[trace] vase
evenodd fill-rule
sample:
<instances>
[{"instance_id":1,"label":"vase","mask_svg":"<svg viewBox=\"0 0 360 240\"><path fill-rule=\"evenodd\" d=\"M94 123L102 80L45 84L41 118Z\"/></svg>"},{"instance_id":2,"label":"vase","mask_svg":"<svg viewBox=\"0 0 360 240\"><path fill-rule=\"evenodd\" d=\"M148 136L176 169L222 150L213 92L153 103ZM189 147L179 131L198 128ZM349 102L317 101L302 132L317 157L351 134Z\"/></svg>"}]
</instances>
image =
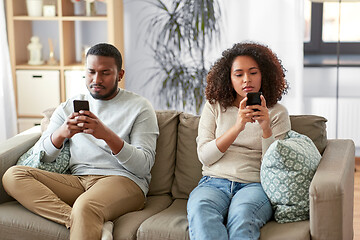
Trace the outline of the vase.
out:
<instances>
[{"instance_id":1,"label":"vase","mask_svg":"<svg viewBox=\"0 0 360 240\"><path fill-rule=\"evenodd\" d=\"M95 1L86 1L86 16L95 16Z\"/></svg>"},{"instance_id":2,"label":"vase","mask_svg":"<svg viewBox=\"0 0 360 240\"><path fill-rule=\"evenodd\" d=\"M28 63L30 65L42 65L44 61L42 59L42 45L38 36L32 36L31 39L30 43L27 46L28 51L29 49L29 53L30 57Z\"/></svg>"},{"instance_id":3,"label":"vase","mask_svg":"<svg viewBox=\"0 0 360 240\"><path fill-rule=\"evenodd\" d=\"M29 16L35 17L42 16L42 14L43 0L26 0L26 3L28 15Z\"/></svg>"}]
</instances>

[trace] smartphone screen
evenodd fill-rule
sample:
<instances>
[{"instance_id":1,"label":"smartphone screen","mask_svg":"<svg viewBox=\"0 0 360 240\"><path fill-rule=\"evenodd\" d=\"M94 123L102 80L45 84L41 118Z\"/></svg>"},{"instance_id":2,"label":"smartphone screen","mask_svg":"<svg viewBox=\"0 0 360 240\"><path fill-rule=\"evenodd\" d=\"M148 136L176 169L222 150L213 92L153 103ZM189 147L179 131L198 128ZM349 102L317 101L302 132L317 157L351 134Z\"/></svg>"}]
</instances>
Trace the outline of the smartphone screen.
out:
<instances>
[{"instance_id":1,"label":"smartphone screen","mask_svg":"<svg viewBox=\"0 0 360 240\"><path fill-rule=\"evenodd\" d=\"M252 105L261 105L261 99L260 97L262 93L260 92L251 92L247 93L247 99L248 97L246 104L247 106ZM255 111L259 111L260 110L254 109Z\"/></svg>"},{"instance_id":2,"label":"smartphone screen","mask_svg":"<svg viewBox=\"0 0 360 240\"><path fill-rule=\"evenodd\" d=\"M74 108L74 112L79 112L80 110L84 110L89 111L89 102L86 100L74 100L73 103Z\"/></svg>"}]
</instances>

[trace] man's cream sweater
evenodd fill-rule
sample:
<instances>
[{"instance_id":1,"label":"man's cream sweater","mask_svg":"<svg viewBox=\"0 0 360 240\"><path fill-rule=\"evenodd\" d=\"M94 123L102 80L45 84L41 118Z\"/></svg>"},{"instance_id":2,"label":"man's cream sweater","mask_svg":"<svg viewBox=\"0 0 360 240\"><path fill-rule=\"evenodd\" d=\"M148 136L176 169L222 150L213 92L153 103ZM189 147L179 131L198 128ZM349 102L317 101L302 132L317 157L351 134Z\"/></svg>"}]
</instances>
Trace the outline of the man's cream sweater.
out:
<instances>
[{"instance_id":1,"label":"man's cream sweater","mask_svg":"<svg viewBox=\"0 0 360 240\"><path fill-rule=\"evenodd\" d=\"M270 126L272 130L273 135L266 139L262 138L262 130L258 122L252 123L247 123L244 130L238 136L231 146L223 153L217 148L215 140L222 135L235 124L238 111L238 107L229 107L225 112L218 102L214 104L206 102L200 119L198 131L197 146L198 156L203 165L203 175L220 178L224 178L229 180L243 183L256 182L260 182L260 169L262 156L271 144L277 139L282 139L291 128L289 116L286 108L278 103L273 107L269 109L270 120L271 122Z\"/></svg>"}]
</instances>

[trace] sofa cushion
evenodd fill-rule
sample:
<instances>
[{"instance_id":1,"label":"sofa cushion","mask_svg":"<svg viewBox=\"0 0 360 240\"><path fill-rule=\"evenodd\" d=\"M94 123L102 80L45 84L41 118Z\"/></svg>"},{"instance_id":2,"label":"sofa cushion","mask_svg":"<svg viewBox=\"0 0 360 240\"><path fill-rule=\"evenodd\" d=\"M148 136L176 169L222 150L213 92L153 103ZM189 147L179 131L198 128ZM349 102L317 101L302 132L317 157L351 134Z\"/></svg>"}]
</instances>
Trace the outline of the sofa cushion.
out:
<instances>
[{"instance_id":1,"label":"sofa cushion","mask_svg":"<svg viewBox=\"0 0 360 240\"><path fill-rule=\"evenodd\" d=\"M137 233L137 240L166 240L185 239L189 239L187 215L186 214L187 200L183 199L176 199L168 208L149 218L142 223ZM270 220L261 230L260 240L310 240L310 226L309 221L302 221L291 223L280 224Z\"/></svg>"},{"instance_id":2,"label":"sofa cushion","mask_svg":"<svg viewBox=\"0 0 360 240\"><path fill-rule=\"evenodd\" d=\"M26 209L16 201L12 201L0 205L0 231L2 240L18 239L35 240L41 239L54 240L69 240L69 230L64 226L54 222L46 219L38 215L31 212Z\"/></svg>"},{"instance_id":3,"label":"sofa cushion","mask_svg":"<svg viewBox=\"0 0 360 240\"><path fill-rule=\"evenodd\" d=\"M261 231L260 240L309 240L311 239L310 234L310 225L309 221L302 221L290 223L283 223L285 224L276 223L275 221L271 221L264 225L261 229Z\"/></svg>"},{"instance_id":4,"label":"sofa cushion","mask_svg":"<svg viewBox=\"0 0 360 240\"><path fill-rule=\"evenodd\" d=\"M148 196L155 195L170 193L172 184L174 177L175 160L176 148L177 134L178 118L179 113L175 111L168 111L156 111L156 114L160 133L157 142L155 161L154 165L151 171L152 178L150 184Z\"/></svg>"},{"instance_id":5,"label":"sofa cushion","mask_svg":"<svg viewBox=\"0 0 360 240\"><path fill-rule=\"evenodd\" d=\"M309 190L310 184L320 161L321 156L315 145L309 137L290 130L283 140L277 140L272 143L264 155L261 166L260 176L262 185L266 194L269 198L273 207L275 220L280 223L299 221L309 219Z\"/></svg>"},{"instance_id":6,"label":"sofa cushion","mask_svg":"<svg viewBox=\"0 0 360 240\"><path fill-rule=\"evenodd\" d=\"M150 217L167 208L172 203L172 199L170 195L163 195L159 196L152 196L148 197L145 206L142 210L131 212L121 216L114 221L114 228L113 232L114 240L135 240L137 231L142 222L143 222Z\"/></svg>"},{"instance_id":7,"label":"sofa cushion","mask_svg":"<svg viewBox=\"0 0 360 240\"><path fill-rule=\"evenodd\" d=\"M32 147L39 138L41 134L40 131L40 127L37 126L18 134L11 138L5 141L0 144L0 176L4 175L5 171L12 166L15 165L19 157L31 147ZM5 192L5 191L1 180L0 182L0 203L14 200Z\"/></svg>"},{"instance_id":8,"label":"sofa cushion","mask_svg":"<svg viewBox=\"0 0 360 240\"><path fill-rule=\"evenodd\" d=\"M157 110L156 113L159 129L160 134L157 140L156 154L154 166L152 168L151 173L152 177L149 188L148 196L170 193L173 180L174 176L175 158L176 151L177 131L178 121L179 112L172 110ZM55 109L56 108L50 108L45 110L42 114L44 117L41 121L41 127L42 131L45 131L50 121L50 119Z\"/></svg>"},{"instance_id":9,"label":"sofa cushion","mask_svg":"<svg viewBox=\"0 0 360 240\"><path fill-rule=\"evenodd\" d=\"M50 122L50 119L52 115L56 108L49 108L47 109L42 112L43 118L41 121L40 126L41 124L41 131L44 132L47 128Z\"/></svg>"},{"instance_id":10,"label":"sofa cushion","mask_svg":"<svg viewBox=\"0 0 360 240\"><path fill-rule=\"evenodd\" d=\"M327 140L326 125L327 119L323 117L312 115L291 115L290 117L291 125L291 129L301 134L303 134L307 136L313 141L320 153L321 155L323 152L327 144Z\"/></svg>"},{"instance_id":11,"label":"sofa cushion","mask_svg":"<svg viewBox=\"0 0 360 240\"><path fill-rule=\"evenodd\" d=\"M141 224L137 234L137 240L162 240L189 239L188 228L188 224L186 212L186 208L187 200L183 199L175 199L171 206L159 213L149 218Z\"/></svg>"},{"instance_id":12,"label":"sofa cushion","mask_svg":"<svg viewBox=\"0 0 360 240\"><path fill-rule=\"evenodd\" d=\"M192 189L197 186L198 180L202 177L201 170L202 166L197 156L196 146L197 127L198 129L199 116L195 116L187 113L181 113L179 117L180 122L178 129L178 144L176 156L175 176L174 183L172 187L172 193L175 198L187 198ZM326 125L327 120L323 117L312 115L291 115L290 118L292 129L293 130L301 134L308 136L314 143L321 154L322 154L327 144Z\"/></svg>"},{"instance_id":13,"label":"sofa cushion","mask_svg":"<svg viewBox=\"0 0 360 240\"><path fill-rule=\"evenodd\" d=\"M41 160L46 152L42 150L38 153L33 153L33 146L19 158L16 164L17 165L27 166L47 171L61 173L66 173L69 168L70 158L71 157L70 150L70 146L69 141L64 142L64 146L61 150L59 154L53 162L42 162Z\"/></svg>"},{"instance_id":14,"label":"sofa cushion","mask_svg":"<svg viewBox=\"0 0 360 240\"><path fill-rule=\"evenodd\" d=\"M178 128L178 139L176 157L175 175L174 182L172 188L172 193L174 198L180 198L187 199L190 193L197 185L202 175L202 163L198 160L196 138L198 134L198 130L199 116L195 116L190 114L181 113L179 117L180 122Z\"/></svg>"}]
</instances>

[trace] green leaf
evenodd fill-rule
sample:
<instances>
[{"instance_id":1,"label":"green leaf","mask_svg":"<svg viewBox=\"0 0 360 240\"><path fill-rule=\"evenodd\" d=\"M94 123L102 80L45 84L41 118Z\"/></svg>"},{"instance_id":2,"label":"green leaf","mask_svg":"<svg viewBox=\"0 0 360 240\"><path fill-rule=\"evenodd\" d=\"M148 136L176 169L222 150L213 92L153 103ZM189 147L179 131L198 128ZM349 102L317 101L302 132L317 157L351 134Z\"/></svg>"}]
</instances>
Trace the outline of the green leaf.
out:
<instances>
[{"instance_id":1,"label":"green leaf","mask_svg":"<svg viewBox=\"0 0 360 240\"><path fill-rule=\"evenodd\" d=\"M161 83L161 95L166 98L167 106L172 108L181 104L184 109L188 105L198 112L202 105L204 100L203 93L205 88L207 71L205 67L207 58L206 51L211 47L214 40L219 39L219 18L221 15L220 8L217 0L175 0L166 3L160 0L155 1L143 0L159 11L148 18L144 20L149 38L148 43L151 47L156 65L156 73L148 78L152 81L156 81Z\"/></svg>"}]
</instances>

